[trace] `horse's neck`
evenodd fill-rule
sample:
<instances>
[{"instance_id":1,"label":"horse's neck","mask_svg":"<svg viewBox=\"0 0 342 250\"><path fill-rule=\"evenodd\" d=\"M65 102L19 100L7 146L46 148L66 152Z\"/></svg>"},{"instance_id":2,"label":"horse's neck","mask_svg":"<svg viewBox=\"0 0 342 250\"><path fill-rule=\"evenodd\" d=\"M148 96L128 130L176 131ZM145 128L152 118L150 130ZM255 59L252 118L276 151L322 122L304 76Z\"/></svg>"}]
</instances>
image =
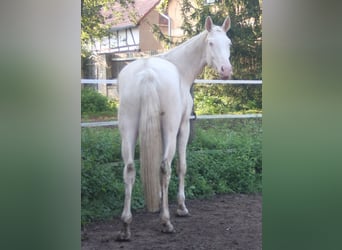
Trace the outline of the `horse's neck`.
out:
<instances>
[{"instance_id":1,"label":"horse's neck","mask_svg":"<svg viewBox=\"0 0 342 250\"><path fill-rule=\"evenodd\" d=\"M183 82L190 87L193 83L195 79L203 70L206 64L206 52L205 50L206 46L204 46L207 34L208 32L204 31L186 42L178 46L166 53L160 56L176 65L181 75Z\"/></svg>"}]
</instances>

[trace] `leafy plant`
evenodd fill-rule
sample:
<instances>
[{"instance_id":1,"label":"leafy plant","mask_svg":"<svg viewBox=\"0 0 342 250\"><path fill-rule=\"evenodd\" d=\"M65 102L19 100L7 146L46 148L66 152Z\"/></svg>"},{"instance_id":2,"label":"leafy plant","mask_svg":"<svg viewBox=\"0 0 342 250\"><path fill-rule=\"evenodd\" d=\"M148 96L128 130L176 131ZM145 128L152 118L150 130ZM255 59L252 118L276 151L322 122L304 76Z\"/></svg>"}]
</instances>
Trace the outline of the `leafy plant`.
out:
<instances>
[{"instance_id":1,"label":"leafy plant","mask_svg":"<svg viewBox=\"0 0 342 250\"><path fill-rule=\"evenodd\" d=\"M94 90L93 88L89 87L83 87L81 91L81 110L82 114L90 113L94 113L108 111L116 112L117 110L116 102L112 100L110 100L106 97Z\"/></svg>"}]
</instances>

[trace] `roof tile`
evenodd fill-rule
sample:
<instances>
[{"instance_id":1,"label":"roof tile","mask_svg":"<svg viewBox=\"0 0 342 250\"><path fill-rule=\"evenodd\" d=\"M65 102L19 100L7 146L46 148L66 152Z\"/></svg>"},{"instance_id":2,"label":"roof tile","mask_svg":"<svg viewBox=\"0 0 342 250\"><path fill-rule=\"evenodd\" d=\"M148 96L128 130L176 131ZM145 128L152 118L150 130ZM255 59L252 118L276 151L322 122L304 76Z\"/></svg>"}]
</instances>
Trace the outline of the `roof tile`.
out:
<instances>
[{"instance_id":1,"label":"roof tile","mask_svg":"<svg viewBox=\"0 0 342 250\"><path fill-rule=\"evenodd\" d=\"M137 25L150 11L154 9L156 5L161 1L159 0L135 0L133 4L128 4L128 6L122 6L117 2L110 7L106 10L102 9L102 14L105 18L107 24L112 24L111 29L115 30L122 29L128 27L133 27Z\"/></svg>"}]
</instances>

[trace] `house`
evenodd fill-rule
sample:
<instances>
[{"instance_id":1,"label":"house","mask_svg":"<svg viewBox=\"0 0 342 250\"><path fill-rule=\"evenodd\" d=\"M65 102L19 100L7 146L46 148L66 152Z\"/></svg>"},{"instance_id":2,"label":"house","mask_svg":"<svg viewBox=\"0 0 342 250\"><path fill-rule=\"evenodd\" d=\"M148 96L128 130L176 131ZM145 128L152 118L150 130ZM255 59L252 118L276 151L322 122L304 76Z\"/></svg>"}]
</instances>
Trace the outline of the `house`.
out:
<instances>
[{"instance_id":1,"label":"house","mask_svg":"<svg viewBox=\"0 0 342 250\"><path fill-rule=\"evenodd\" d=\"M112 69L110 73L106 72L109 78L115 78L126 63L137 58L156 54L165 51L165 46L156 38L152 32L152 25L157 25L165 35L174 38L182 35L180 13L180 1L169 0L166 10L171 15L162 13L158 8L161 0L135 0L135 4L129 4L126 8L116 3L109 9L103 12L103 16L105 17L107 24L111 24L108 36L102 38L91 45L91 50L99 55L106 55L109 62L115 62L109 65Z\"/></svg>"},{"instance_id":2,"label":"house","mask_svg":"<svg viewBox=\"0 0 342 250\"><path fill-rule=\"evenodd\" d=\"M165 51L165 44L157 39L152 31L152 26L157 25L165 36L169 37L174 41L184 36L181 27L182 22L181 15L181 0L136 0L124 8L116 2L108 10L103 10L102 13L109 27L109 31L108 36L102 38L90 46L95 56L85 77L103 79L115 79L123 67L128 63L139 58L158 54ZM107 84L107 86L98 85L98 90L104 94L111 97L116 97L116 92L115 87ZM160 9L163 3L163 10Z\"/></svg>"}]
</instances>

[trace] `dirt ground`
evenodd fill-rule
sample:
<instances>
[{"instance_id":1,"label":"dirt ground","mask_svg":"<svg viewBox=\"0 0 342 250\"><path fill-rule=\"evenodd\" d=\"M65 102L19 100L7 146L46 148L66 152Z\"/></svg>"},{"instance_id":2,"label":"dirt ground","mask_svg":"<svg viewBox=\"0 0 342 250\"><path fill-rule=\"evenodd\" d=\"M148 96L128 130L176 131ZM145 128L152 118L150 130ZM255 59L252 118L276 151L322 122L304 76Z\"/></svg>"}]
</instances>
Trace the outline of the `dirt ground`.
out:
<instances>
[{"instance_id":1,"label":"dirt ground","mask_svg":"<svg viewBox=\"0 0 342 250\"><path fill-rule=\"evenodd\" d=\"M175 202L170 204L171 221L176 229L176 233L170 234L165 234L160 231L161 228L158 214L145 212L146 211L133 212L133 220L131 229L132 235L131 241L127 242L121 242L115 241L116 234L121 228L121 220L117 217L110 221L99 223L95 223L88 226L82 232L82 250L132 249L133 250L167 249L174 250L188 249L219 250L223 249L234 250L257 250L262 249L262 196L259 194L251 195L233 194L235 195L221 195L205 200L187 200L186 204L191 214L189 217L175 217L176 206Z\"/></svg>"}]
</instances>

